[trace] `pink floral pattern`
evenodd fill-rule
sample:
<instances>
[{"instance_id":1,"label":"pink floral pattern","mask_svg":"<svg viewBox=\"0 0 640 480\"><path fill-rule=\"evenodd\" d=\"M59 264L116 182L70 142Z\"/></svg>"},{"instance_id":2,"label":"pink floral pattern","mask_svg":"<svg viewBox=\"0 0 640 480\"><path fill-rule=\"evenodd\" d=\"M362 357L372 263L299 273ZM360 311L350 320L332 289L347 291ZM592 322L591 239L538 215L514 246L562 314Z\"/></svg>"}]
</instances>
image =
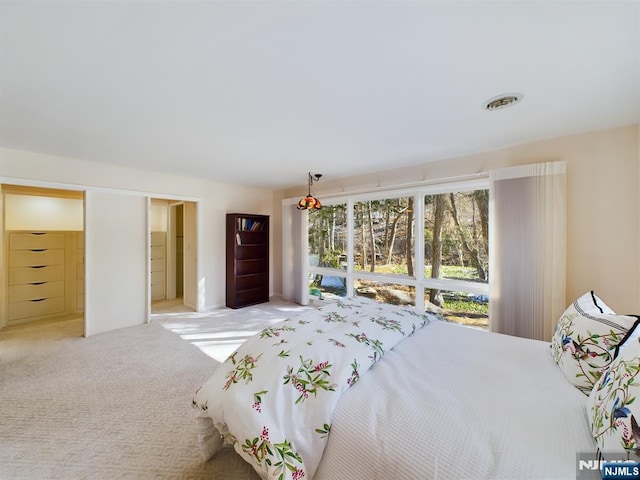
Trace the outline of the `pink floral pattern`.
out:
<instances>
[{"instance_id":1,"label":"pink floral pattern","mask_svg":"<svg viewBox=\"0 0 640 480\"><path fill-rule=\"evenodd\" d=\"M222 364L208 381L195 393L193 405L211 418L220 432L225 432L227 442L265 478L288 480L312 478L330 433L333 411L341 394L356 383L393 346L430 322L441 318L432 314L416 314L411 307L402 308L376 303L364 297L336 302L306 313L300 318L289 319L263 330L248 340Z\"/></svg>"},{"instance_id":2,"label":"pink floral pattern","mask_svg":"<svg viewBox=\"0 0 640 480\"><path fill-rule=\"evenodd\" d=\"M291 384L300 394L294 403L297 404L309 398L309 394L313 394L315 398L319 390L330 391L335 391L336 384L332 383L328 380L331 376L330 368L332 367L327 360L314 365L311 359L304 360L300 355L300 364L294 373L294 367L287 367L287 374L283 376L284 381L283 385Z\"/></svg>"}]
</instances>

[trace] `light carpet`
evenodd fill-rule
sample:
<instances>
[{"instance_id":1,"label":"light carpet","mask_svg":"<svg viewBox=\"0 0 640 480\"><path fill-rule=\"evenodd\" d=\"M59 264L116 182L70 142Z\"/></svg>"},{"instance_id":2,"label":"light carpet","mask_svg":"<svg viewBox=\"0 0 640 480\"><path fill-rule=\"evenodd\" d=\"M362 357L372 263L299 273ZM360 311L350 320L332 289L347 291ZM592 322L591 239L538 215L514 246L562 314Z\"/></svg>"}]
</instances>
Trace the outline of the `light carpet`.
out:
<instances>
[{"instance_id":1,"label":"light carpet","mask_svg":"<svg viewBox=\"0 0 640 480\"><path fill-rule=\"evenodd\" d=\"M202 462L196 443L196 410L191 407L193 391L206 381L224 358L250 335L305 308L291 304L271 302L262 306L234 311L224 309L207 313L169 313L153 315L151 324L127 328L82 338L82 319L13 326L0 330L0 479L218 479L223 480L258 479L257 474L230 448L224 448L211 462Z\"/></svg>"}]
</instances>

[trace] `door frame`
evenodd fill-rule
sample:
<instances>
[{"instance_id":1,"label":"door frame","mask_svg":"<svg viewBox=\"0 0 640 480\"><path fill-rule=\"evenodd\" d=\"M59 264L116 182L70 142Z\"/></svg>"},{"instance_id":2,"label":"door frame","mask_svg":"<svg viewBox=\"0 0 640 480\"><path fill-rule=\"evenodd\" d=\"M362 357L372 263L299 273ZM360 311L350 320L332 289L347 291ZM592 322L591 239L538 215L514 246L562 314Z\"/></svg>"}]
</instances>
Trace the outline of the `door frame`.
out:
<instances>
[{"instance_id":1,"label":"door frame","mask_svg":"<svg viewBox=\"0 0 640 480\"><path fill-rule=\"evenodd\" d=\"M167 200L166 264L166 299L176 299L176 246L175 242L176 220L175 210L177 206L183 205L183 305L195 311L200 311L200 305L205 301L201 298L202 293L198 287L199 255L200 242L198 241L199 231L198 209L199 204L197 200L175 197L168 199L161 196L148 197L148 211L147 228L148 232L147 257L147 287L148 315L147 324L151 319L152 310L151 297L151 247L150 243L151 229L151 200Z\"/></svg>"}]
</instances>

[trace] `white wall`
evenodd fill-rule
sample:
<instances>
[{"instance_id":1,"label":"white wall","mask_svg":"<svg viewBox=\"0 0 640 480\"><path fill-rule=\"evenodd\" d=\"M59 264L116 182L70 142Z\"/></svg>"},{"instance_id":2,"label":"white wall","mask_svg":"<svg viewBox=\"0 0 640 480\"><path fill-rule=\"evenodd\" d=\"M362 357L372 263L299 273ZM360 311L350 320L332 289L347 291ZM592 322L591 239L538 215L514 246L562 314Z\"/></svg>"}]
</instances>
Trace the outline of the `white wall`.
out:
<instances>
[{"instance_id":1,"label":"white wall","mask_svg":"<svg viewBox=\"0 0 640 480\"><path fill-rule=\"evenodd\" d=\"M137 195L127 195L102 191L87 191L85 198L86 218L85 241L85 335L87 336L119 328L137 325L145 323L148 317L148 280L147 199Z\"/></svg>"},{"instance_id":2,"label":"white wall","mask_svg":"<svg viewBox=\"0 0 640 480\"><path fill-rule=\"evenodd\" d=\"M610 307L620 313L640 314L640 126L634 125L615 129L558 138L462 157L346 178L333 179L326 175L314 188L314 192L321 201L324 195L422 181L434 180L488 171L495 168L558 160L567 161L567 277L566 300L567 304L586 291L594 289ZM274 199L274 223L280 225L281 199L300 196L305 193L304 188L276 191ZM280 269L276 269L275 292L281 292L282 284ZM273 261L281 263L282 251L276 250ZM276 230L275 247L280 244L281 234Z\"/></svg>"},{"instance_id":3,"label":"white wall","mask_svg":"<svg viewBox=\"0 0 640 480\"><path fill-rule=\"evenodd\" d=\"M242 212L272 215L273 193L267 190L229 185L205 180L121 167L110 166L84 161L9 149L0 149L0 183L57 188L69 188L98 193L102 192L125 198L132 196L192 201L197 211L197 242L198 292L200 296L196 303L201 310L225 306L225 213ZM104 211L102 219L90 218L92 228L87 222L86 229L98 228L100 221L109 222L116 218L116 212ZM98 268L87 265L87 275L98 277L105 275ZM138 242L137 238L125 239L126 242ZM91 268L96 268L95 272L90 272Z\"/></svg>"},{"instance_id":4,"label":"white wall","mask_svg":"<svg viewBox=\"0 0 640 480\"><path fill-rule=\"evenodd\" d=\"M83 231L83 201L79 199L59 198L47 196L41 196L5 194L5 230L46 230Z\"/></svg>"}]
</instances>

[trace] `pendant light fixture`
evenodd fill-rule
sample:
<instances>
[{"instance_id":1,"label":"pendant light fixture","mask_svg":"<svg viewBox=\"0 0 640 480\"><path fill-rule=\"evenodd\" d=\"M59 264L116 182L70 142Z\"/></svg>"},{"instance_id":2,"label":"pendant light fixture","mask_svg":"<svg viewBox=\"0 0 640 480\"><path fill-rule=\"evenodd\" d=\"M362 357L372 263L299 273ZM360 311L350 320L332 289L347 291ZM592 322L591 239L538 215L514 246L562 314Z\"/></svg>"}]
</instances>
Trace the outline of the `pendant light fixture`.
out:
<instances>
[{"instance_id":1,"label":"pendant light fixture","mask_svg":"<svg viewBox=\"0 0 640 480\"><path fill-rule=\"evenodd\" d=\"M297 205L297 209L304 210L309 209L318 210L322 208L321 202L316 198L311 195L311 187L314 181L318 182L317 181L321 178L322 174L316 174L312 175L309 171L308 176L308 195L300 200Z\"/></svg>"}]
</instances>

